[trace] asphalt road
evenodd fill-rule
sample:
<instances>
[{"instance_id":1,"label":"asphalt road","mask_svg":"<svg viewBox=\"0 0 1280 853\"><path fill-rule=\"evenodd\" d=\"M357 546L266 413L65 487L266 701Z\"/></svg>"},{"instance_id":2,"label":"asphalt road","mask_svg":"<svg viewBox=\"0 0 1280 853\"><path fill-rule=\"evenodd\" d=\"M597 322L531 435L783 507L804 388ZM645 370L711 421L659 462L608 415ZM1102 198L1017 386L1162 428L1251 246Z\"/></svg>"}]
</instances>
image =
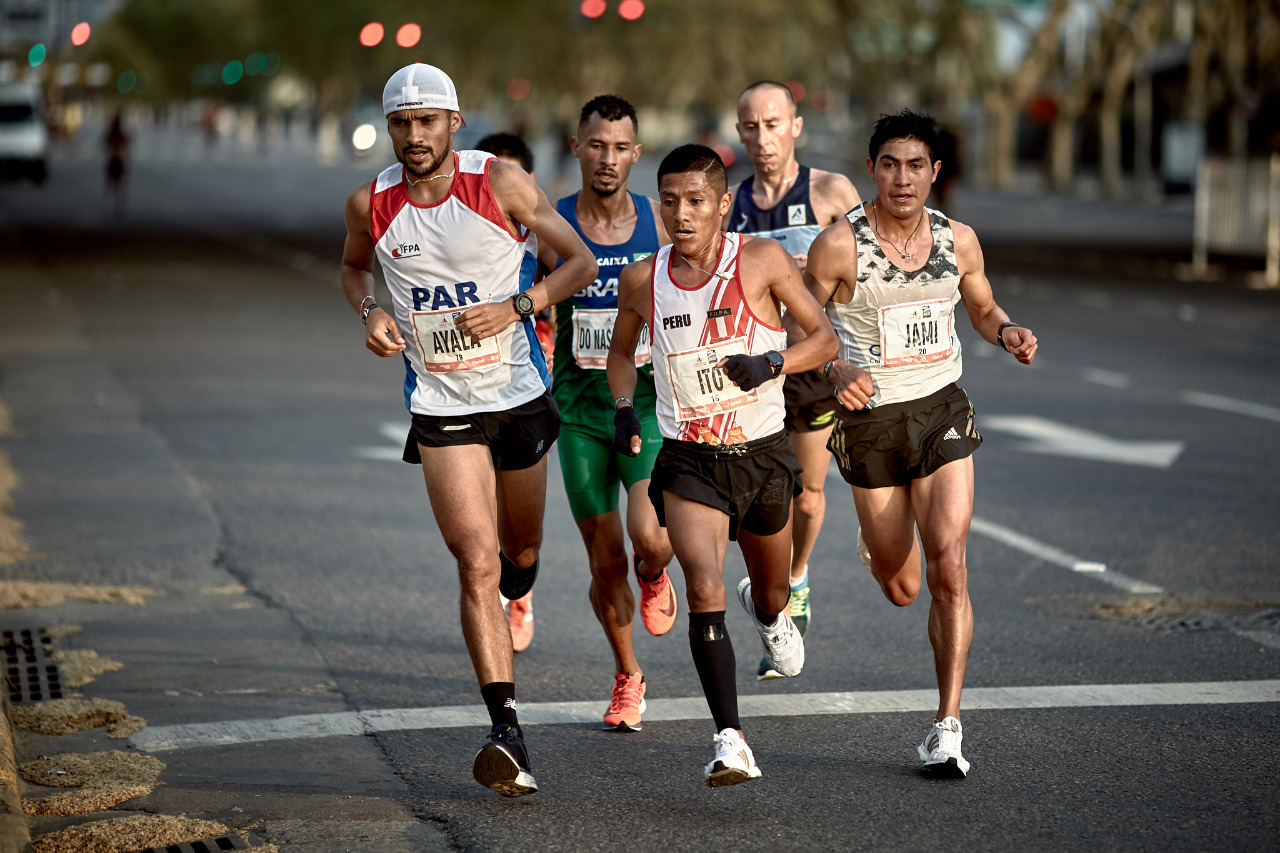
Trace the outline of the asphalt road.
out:
<instances>
[{"instance_id":1,"label":"asphalt road","mask_svg":"<svg viewBox=\"0 0 1280 853\"><path fill-rule=\"evenodd\" d=\"M292 851L799 849L1273 849L1280 834L1272 756L1280 729L1280 359L1275 346L1280 296L1232 285L1186 285L1141 274L1115 246L1120 232L1139 255L1172 265L1190 221L1184 212L982 197L957 197L955 215L1012 248L989 259L999 303L1041 338L1036 365L1025 369L967 332L965 381L987 442L977 454L976 522L967 553L977 626L968 668L964 750L974 769L963 783L921 777L914 754L933 712L904 700L873 711L869 696L936 687L925 627L927 596L905 610L888 605L856 559L852 500L836 475L829 478L828 520L811 564L814 608L804 673L795 680L755 683L756 639L745 614L730 608L747 736L765 775L759 783L712 791L700 786L713 731L703 706L667 701L702 696L680 622L667 637L636 636L654 714L637 735L604 734L588 715L530 725L527 737L541 793L512 802L474 785L468 768L484 727L443 724L445 708L478 705L478 691L458 626L454 569L432 521L418 470L387 459L406 426L399 362L374 359L336 285L343 198L375 165L318 166L304 149L209 150L178 132L139 142L127 209L114 213L91 149L62 151L46 188L0 187L0 396L14 427L0 442L21 482L11 497L32 554L0 569L0 577L151 586L162 593L145 606L79 603L0 613L3 628L79 623L84 631L60 642L124 662L82 692L121 701L151 724L132 744L166 760L165 786L112 811L185 813L245 828ZM587 571L553 458L533 647L516 658L518 697L531 716L555 717L547 702L607 706L612 662L586 599ZM19 752L119 748L99 732L62 739L27 736ZM196 724L246 720L237 742L216 746ZM370 724L371 713L412 708L428 723ZM1026 223L1056 216L1081 232L1050 230L1039 245ZM1102 684L1130 688L1117 702L1080 700ZM368 735L322 734L358 712ZM1037 246L1063 254L1090 262L1033 264ZM33 818L35 835L84 818ZM769 712L769 696L793 696L793 712ZM725 575L734 584L744 570L732 554Z\"/></svg>"}]
</instances>

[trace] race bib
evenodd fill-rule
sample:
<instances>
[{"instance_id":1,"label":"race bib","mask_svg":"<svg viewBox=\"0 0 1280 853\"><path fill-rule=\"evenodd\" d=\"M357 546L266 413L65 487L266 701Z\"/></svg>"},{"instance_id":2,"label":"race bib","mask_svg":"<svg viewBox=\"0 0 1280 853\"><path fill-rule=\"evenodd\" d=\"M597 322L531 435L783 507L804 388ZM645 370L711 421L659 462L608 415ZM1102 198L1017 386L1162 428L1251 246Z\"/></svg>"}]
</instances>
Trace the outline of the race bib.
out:
<instances>
[{"instance_id":1,"label":"race bib","mask_svg":"<svg viewBox=\"0 0 1280 853\"><path fill-rule=\"evenodd\" d=\"M429 372L447 372L485 368L501 363L502 357L498 336L477 340L455 328L455 319L465 312L454 309L445 309L438 311L416 311L411 313L414 335L423 366Z\"/></svg>"},{"instance_id":2,"label":"race bib","mask_svg":"<svg viewBox=\"0 0 1280 853\"><path fill-rule=\"evenodd\" d=\"M715 368L719 362L730 356L748 352L744 338L735 338L714 345L665 355L666 366L674 400L675 416L676 421L690 421L732 411L757 403L759 398L756 389L746 393L730 380L724 371Z\"/></svg>"},{"instance_id":3,"label":"race bib","mask_svg":"<svg viewBox=\"0 0 1280 853\"><path fill-rule=\"evenodd\" d=\"M607 367L607 358L614 326L618 313L616 309L585 309L574 306L572 314L573 354L575 361L581 368L602 370ZM644 325L641 331L635 354L635 363L638 368L651 360L648 325Z\"/></svg>"},{"instance_id":4,"label":"race bib","mask_svg":"<svg viewBox=\"0 0 1280 853\"><path fill-rule=\"evenodd\" d=\"M948 298L887 306L880 309L880 325L882 364L886 367L896 367L934 363L948 359L952 354L953 304Z\"/></svg>"}]
</instances>

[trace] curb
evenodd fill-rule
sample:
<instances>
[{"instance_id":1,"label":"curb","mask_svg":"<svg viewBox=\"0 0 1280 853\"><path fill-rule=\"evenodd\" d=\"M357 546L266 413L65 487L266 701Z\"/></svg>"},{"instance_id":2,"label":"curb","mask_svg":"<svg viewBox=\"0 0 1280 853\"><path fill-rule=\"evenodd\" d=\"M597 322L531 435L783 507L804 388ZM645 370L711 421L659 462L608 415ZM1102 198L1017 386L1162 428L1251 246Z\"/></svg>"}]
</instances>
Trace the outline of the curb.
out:
<instances>
[{"instance_id":1,"label":"curb","mask_svg":"<svg viewBox=\"0 0 1280 853\"><path fill-rule=\"evenodd\" d=\"M0 853L32 853L32 847L26 815L22 809L20 783L17 771L17 760L11 720L11 707L7 695L2 697L4 718L0 728Z\"/></svg>"}]
</instances>

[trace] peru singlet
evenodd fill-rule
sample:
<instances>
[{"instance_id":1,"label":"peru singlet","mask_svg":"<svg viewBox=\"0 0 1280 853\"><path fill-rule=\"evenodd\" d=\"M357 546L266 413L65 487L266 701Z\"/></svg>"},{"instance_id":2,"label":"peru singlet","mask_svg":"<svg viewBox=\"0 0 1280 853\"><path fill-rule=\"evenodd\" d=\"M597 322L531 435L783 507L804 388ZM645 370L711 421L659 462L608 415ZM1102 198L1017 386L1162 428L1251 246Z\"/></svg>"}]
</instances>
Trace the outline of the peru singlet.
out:
<instances>
[{"instance_id":1,"label":"peru singlet","mask_svg":"<svg viewBox=\"0 0 1280 853\"><path fill-rule=\"evenodd\" d=\"M778 433L784 429L783 382L774 380L746 393L728 379L723 370L714 369L720 360L736 354L761 354L786 347L784 329L765 324L754 315L746 301L738 269L742 236L724 232L719 260L714 272L728 275L727 281L713 275L696 288L686 289L671 278L672 245L664 246L655 256L652 284L653 312L650 322L659 429L664 437L708 444L739 444Z\"/></svg>"},{"instance_id":2,"label":"peru singlet","mask_svg":"<svg viewBox=\"0 0 1280 853\"><path fill-rule=\"evenodd\" d=\"M646 197L629 193L638 216L630 239L620 245L596 244L585 235L576 219L576 193L558 200L556 209L575 229L595 258L599 268L595 281L555 307L556 326L553 394L560 409L563 421L569 423L610 423L614 407L606 376L607 357L617 313L618 282L623 266L647 257L658 249L659 242L651 204ZM643 330L636 349L637 384L633 401L638 411L651 411L655 403L650 355L649 329Z\"/></svg>"},{"instance_id":3,"label":"peru singlet","mask_svg":"<svg viewBox=\"0 0 1280 853\"><path fill-rule=\"evenodd\" d=\"M743 181L734 197L729 226L734 231L755 236L765 236L778 240L790 255L807 254L811 245L822 229L810 202L810 167L799 165L799 172L795 181L777 204L765 211L757 207L752 198L755 176L751 176Z\"/></svg>"},{"instance_id":4,"label":"peru singlet","mask_svg":"<svg viewBox=\"0 0 1280 853\"><path fill-rule=\"evenodd\" d=\"M551 385L533 323L516 322L496 336L478 341L456 331L453 318L475 304L504 301L532 284L537 259L526 253L526 240L509 232L489 181L490 154L477 151L454 151L455 174L448 196L434 205L420 205L410 200L401 163L387 168L375 180L371 201L371 224L376 253L392 298L395 317L406 343L404 389L407 407L414 413L441 416L506 410L537 398Z\"/></svg>"},{"instance_id":5,"label":"peru singlet","mask_svg":"<svg viewBox=\"0 0 1280 853\"><path fill-rule=\"evenodd\" d=\"M962 369L961 343L955 332L955 313L960 300L960 280L950 222L941 212L925 208L933 238L929 259L921 270L906 272L891 263L880 246L862 204L845 215L857 240L858 272L853 297L848 303L829 302L825 309L840 339L840 358L871 373L877 390L871 401L875 406L923 398L959 379Z\"/></svg>"}]
</instances>

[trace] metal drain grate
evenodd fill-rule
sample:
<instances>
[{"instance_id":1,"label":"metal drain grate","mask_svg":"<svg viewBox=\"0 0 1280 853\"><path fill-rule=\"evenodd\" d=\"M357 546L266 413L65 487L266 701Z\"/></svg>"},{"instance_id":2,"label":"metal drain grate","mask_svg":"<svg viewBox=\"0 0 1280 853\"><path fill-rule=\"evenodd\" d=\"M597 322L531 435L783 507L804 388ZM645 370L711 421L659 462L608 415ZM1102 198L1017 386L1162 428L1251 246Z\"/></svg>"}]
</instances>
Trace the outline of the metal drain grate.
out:
<instances>
[{"instance_id":1,"label":"metal drain grate","mask_svg":"<svg viewBox=\"0 0 1280 853\"><path fill-rule=\"evenodd\" d=\"M263 842L254 835L246 833L247 838L243 838L238 835L231 835L163 847L149 848L141 853L218 853L222 851L235 851L252 850L263 846Z\"/></svg>"},{"instance_id":2,"label":"metal drain grate","mask_svg":"<svg viewBox=\"0 0 1280 853\"><path fill-rule=\"evenodd\" d=\"M64 697L61 678L57 665L48 661L48 653L51 649L52 639L41 629L4 630L2 650L5 658L5 687L12 703L36 702Z\"/></svg>"}]
</instances>

